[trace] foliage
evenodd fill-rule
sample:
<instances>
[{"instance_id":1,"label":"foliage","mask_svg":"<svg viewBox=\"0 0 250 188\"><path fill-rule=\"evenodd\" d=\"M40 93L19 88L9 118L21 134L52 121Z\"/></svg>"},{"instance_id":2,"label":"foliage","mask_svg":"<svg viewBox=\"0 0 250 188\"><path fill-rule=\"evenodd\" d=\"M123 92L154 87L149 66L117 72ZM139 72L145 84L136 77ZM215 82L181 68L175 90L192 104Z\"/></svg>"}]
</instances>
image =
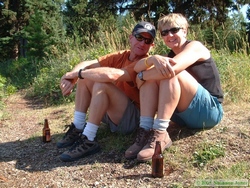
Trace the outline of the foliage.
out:
<instances>
[{"instance_id":1,"label":"foliage","mask_svg":"<svg viewBox=\"0 0 250 188\"><path fill-rule=\"evenodd\" d=\"M16 87L7 83L7 79L0 74L0 109L2 109L4 105L3 100L5 97L15 93L17 91Z\"/></svg>"},{"instance_id":2,"label":"foliage","mask_svg":"<svg viewBox=\"0 0 250 188\"><path fill-rule=\"evenodd\" d=\"M29 23L22 32L22 37L27 40L27 45L23 47L27 50L27 55L30 57L35 57L41 59L44 57L58 57L64 50L62 46L65 40L65 32L63 28L63 23L61 18L59 6L56 4L61 2L54 3L46 0L37 2L30 2L27 0L29 8L34 13L30 16Z\"/></svg>"},{"instance_id":3,"label":"foliage","mask_svg":"<svg viewBox=\"0 0 250 188\"><path fill-rule=\"evenodd\" d=\"M204 165L210 161L211 161L217 158L225 155L225 149L221 144L203 143L199 146L198 146L196 151L194 151L193 156L193 162L195 166L204 167Z\"/></svg>"},{"instance_id":4,"label":"foliage","mask_svg":"<svg viewBox=\"0 0 250 188\"><path fill-rule=\"evenodd\" d=\"M248 40L247 40L249 44L250 42L250 5L248 5L247 12L246 11L246 16L248 20L248 22L246 24L246 30L248 34Z\"/></svg>"},{"instance_id":5,"label":"foliage","mask_svg":"<svg viewBox=\"0 0 250 188\"><path fill-rule=\"evenodd\" d=\"M2 104L3 98L5 97L5 93L4 89L5 91L6 78L0 75L0 109L2 109L3 103Z\"/></svg>"},{"instance_id":6,"label":"foliage","mask_svg":"<svg viewBox=\"0 0 250 188\"><path fill-rule=\"evenodd\" d=\"M220 73L222 85L224 92L225 101L228 102L237 102L242 101L249 102L250 100L249 95L250 91L249 87L250 81L250 74L249 55L242 53L235 53L229 54L231 53L227 50L223 50L225 51L220 50L222 51L212 52L213 56L217 63L218 68Z\"/></svg>"},{"instance_id":7,"label":"foliage","mask_svg":"<svg viewBox=\"0 0 250 188\"><path fill-rule=\"evenodd\" d=\"M211 2L202 0L198 1L191 0L189 1L169 1L155 0L146 2L140 0L132 1L110 0L106 1L96 0L70 0L64 1L60 0L50 1L43 0L39 1L23 0L11 1L3 0L0 5L0 54L2 58L6 60L11 59L16 59L21 56L34 56L37 58L55 55L59 56L60 52L65 53L66 46L64 42L68 38L72 39L75 46L78 45L86 47L91 45L95 42L100 42L101 37L100 32L105 28L108 33L120 28L112 27L119 16L133 15L136 21L144 19L156 23L161 14L166 14L172 12L180 12L187 16L192 24L200 24L202 29L208 28L212 31L219 29L229 20L228 14L229 10L239 10L239 7L247 3L247 1L243 0L235 2L231 0ZM65 28L67 32L65 35Z\"/></svg>"},{"instance_id":8,"label":"foliage","mask_svg":"<svg viewBox=\"0 0 250 188\"><path fill-rule=\"evenodd\" d=\"M115 22L116 14L113 9L106 5L107 1L97 1L77 0L68 0L65 4L63 11L64 18L64 22L66 26L67 36L72 37L75 43L79 43L85 46L85 47L91 45L95 41L99 42L99 37L98 33L103 30L102 26L107 26ZM112 28L108 28L108 31L112 31Z\"/></svg>"},{"instance_id":9,"label":"foliage","mask_svg":"<svg viewBox=\"0 0 250 188\"><path fill-rule=\"evenodd\" d=\"M130 11L129 12L134 14L136 20L144 19L156 23L159 18L162 14L166 14L174 12L182 13L189 19L192 24L202 24L204 28L213 24L216 28L227 21L228 17L229 10L238 10L238 6L239 7L247 3L247 1L238 1L236 2L232 0L217 1L191 0L187 1L155 0L144 2L146 1L140 0L133 1L128 1L125 3L121 4L121 8L119 10L122 12Z\"/></svg>"},{"instance_id":10,"label":"foliage","mask_svg":"<svg viewBox=\"0 0 250 188\"><path fill-rule=\"evenodd\" d=\"M65 98L61 95L61 91L59 85L61 76L66 72L72 69L80 60L80 58L73 55L73 52L71 57L64 60L60 59L48 59L43 62L39 69L40 71L34 76L33 81L27 93L27 96L30 97L35 98L44 102L48 105L55 104L59 104L65 102L72 102L74 98L74 94L67 98Z\"/></svg>"},{"instance_id":11,"label":"foliage","mask_svg":"<svg viewBox=\"0 0 250 188\"><path fill-rule=\"evenodd\" d=\"M61 0L57 0L52 2L43 0L44 1L34 1L26 0L8 1L6 0L1 3L0 12L0 54L3 59L16 59L20 56L26 56L26 52L28 49L28 53L34 51L39 51L34 55L39 55L38 57L51 51L50 55L54 55L56 49L55 46L62 42L63 36L63 25L60 12ZM49 41L49 43L43 42L45 39ZM28 46L26 46L27 40L29 38Z\"/></svg>"},{"instance_id":12,"label":"foliage","mask_svg":"<svg viewBox=\"0 0 250 188\"><path fill-rule=\"evenodd\" d=\"M2 59L16 59L18 56L19 34L19 33L27 23L29 18L29 13L25 5L25 0L22 0L10 1L5 0L1 2L0 13L0 55Z\"/></svg>"},{"instance_id":13,"label":"foliage","mask_svg":"<svg viewBox=\"0 0 250 188\"><path fill-rule=\"evenodd\" d=\"M21 58L19 60L15 60L2 62L2 67L3 65L4 69L0 69L0 73L4 76L5 76L8 81L8 84L11 85L15 86L18 89L23 89L28 87L32 82L33 78L37 73L38 69L37 70L38 63L31 59Z\"/></svg>"}]
</instances>

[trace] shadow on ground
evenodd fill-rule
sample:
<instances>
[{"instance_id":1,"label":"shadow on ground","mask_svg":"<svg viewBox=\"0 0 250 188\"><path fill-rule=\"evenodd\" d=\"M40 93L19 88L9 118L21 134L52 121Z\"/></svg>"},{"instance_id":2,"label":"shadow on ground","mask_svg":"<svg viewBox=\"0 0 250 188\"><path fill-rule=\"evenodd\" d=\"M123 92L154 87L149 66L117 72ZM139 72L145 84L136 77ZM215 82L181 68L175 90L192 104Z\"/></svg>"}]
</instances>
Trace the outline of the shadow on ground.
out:
<instances>
[{"instance_id":1,"label":"shadow on ground","mask_svg":"<svg viewBox=\"0 0 250 188\"><path fill-rule=\"evenodd\" d=\"M52 141L48 143L44 143L41 141L41 137L35 137L25 140L19 140L11 142L0 143L0 162L4 162L13 163L16 165L16 169L32 172L39 171L48 171L54 168L65 166L71 166L97 163L124 163L124 168L130 169L138 165L138 162L135 160L129 161L124 158L124 153L126 149L129 145L133 143L133 138L135 134L131 137L130 135L130 143L124 143L125 146L121 148L110 149L106 149L102 150L98 153L91 156L86 157L74 162L63 162L59 159L59 155L68 149L58 149L56 146L56 141L64 135L62 134L56 134L52 136ZM177 126L171 125L168 130L170 134L173 141L181 139L187 137L191 136L197 132L196 130L191 130ZM110 144L112 145L112 143L107 143L113 141L112 139L110 140L105 137L99 140L101 148L105 148L105 145ZM122 135L114 135L117 137ZM128 138L124 140L128 142Z\"/></svg>"}]
</instances>

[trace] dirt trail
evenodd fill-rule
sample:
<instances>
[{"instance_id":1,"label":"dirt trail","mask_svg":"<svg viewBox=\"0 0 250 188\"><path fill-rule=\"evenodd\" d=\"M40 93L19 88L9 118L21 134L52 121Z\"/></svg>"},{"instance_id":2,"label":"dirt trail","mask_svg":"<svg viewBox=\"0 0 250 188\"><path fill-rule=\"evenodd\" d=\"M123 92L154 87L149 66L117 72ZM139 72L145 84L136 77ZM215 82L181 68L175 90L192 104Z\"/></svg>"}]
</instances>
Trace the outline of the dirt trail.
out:
<instances>
[{"instance_id":1,"label":"dirt trail","mask_svg":"<svg viewBox=\"0 0 250 188\"><path fill-rule=\"evenodd\" d=\"M72 120L73 108L73 104L59 106L46 108L41 104L24 99L22 93L11 96L5 101L6 105L0 123L0 187L51 187L55 188L64 187L153 187L193 187L195 180L203 174L210 174L217 169L224 168L228 168L237 163L247 161L249 164L250 158L250 108L249 104L232 105L224 105L225 115L222 122L216 127L210 130L198 132L185 129L169 128L173 141L173 145L169 151L165 151L164 154L166 160L165 169L165 176L161 179L152 178L150 174L151 168L150 163L138 163L134 160L130 161L124 159L124 150L120 151L114 150L108 151L104 150L97 154L80 160L75 162L67 163L62 162L57 158L64 150L57 149L55 145L57 140L63 135L63 129L62 125L68 123ZM205 141L223 142L227 154L222 158L217 159L202 170L191 165L191 157L196 145ZM44 118L48 118L52 132L52 142L45 144L41 142L41 134ZM99 141L102 148L110 140L106 138ZM249 168L246 173L250 174Z\"/></svg>"}]
</instances>

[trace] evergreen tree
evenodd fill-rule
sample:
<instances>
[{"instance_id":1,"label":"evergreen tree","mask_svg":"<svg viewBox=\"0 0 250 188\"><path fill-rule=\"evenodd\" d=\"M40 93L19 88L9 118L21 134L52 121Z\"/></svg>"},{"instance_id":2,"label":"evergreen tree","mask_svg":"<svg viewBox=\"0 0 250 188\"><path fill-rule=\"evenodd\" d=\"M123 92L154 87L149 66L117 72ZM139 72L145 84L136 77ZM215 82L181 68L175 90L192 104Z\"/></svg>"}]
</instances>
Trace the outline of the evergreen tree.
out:
<instances>
[{"instance_id":1,"label":"evergreen tree","mask_svg":"<svg viewBox=\"0 0 250 188\"><path fill-rule=\"evenodd\" d=\"M2 60L7 59L16 59L18 58L20 43L20 32L27 23L28 22L29 14L25 5L25 0L3 0L5 1L0 1L0 55L2 59Z\"/></svg>"},{"instance_id":2,"label":"evergreen tree","mask_svg":"<svg viewBox=\"0 0 250 188\"><path fill-rule=\"evenodd\" d=\"M42 0L5 0L0 3L0 54L2 59L17 59L20 54L20 49L23 49L25 47L29 55L38 55L39 57L50 54L55 54L57 49L55 46L61 44L64 36L62 19L61 14L61 5L63 0L56 0L52 1ZM28 39L28 44L25 46Z\"/></svg>"},{"instance_id":3,"label":"evergreen tree","mask_svg":"<svg viewBox=\"0 0 250 188\"><path fill-rule=\"evenodd\" d=\"M93 42L99 40L99 36L98 31L102 30L103 26L111 25L111 23L115 23L117 15L116 8L115 9L116 4L114 3L109 4L110 2L103 1L99 0L69 0L65 2L65 7L63 11L64 15L64 19L67 31L67 35L72 36L75 42L79 44L80 43L85 45L89 45Z\"/></svg>"},{"instance_id":4,"label":"evergreen tree","mask_svg":"<svg viewBox=\"0 0 250 188\"><path fill-rule=\"evenodd\" d=\"M248 42L250 45L250 5L248 5L246 16L246 17L248 20L247 24L246 22L246 27L248 35Z\"/></svg>"},{"instance_id":5,"label":"evergreen tree","mask_svg":"<svg viewBox=\"0 0 250 188\"><path fill-rule=\"evenodd\" d=\"M23 35L27 41L27 45L26 47L28 56L33 56L39 58L51 56L55 56L59 55L60 51L63 50L63 46L65 39L65 29L64 29L60 11L62 2L60 0L56 1L52 1L42 0L33 1L27 0L28 5L30 10L32 10L32 15L30 16L29 23L23 30Z\"/></svg>"}]
</instances>

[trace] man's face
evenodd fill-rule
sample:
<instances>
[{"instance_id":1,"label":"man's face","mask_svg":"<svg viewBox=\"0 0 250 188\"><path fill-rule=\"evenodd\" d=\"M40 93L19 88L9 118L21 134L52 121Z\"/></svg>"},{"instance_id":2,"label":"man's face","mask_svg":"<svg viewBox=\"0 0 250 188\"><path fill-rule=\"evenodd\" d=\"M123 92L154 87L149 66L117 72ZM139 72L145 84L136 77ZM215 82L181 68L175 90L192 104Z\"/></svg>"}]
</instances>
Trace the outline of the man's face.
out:
<instances>
[{"instance_id":1,"label":"man's face","mask_svg":"<svg viewBox=\"0 0 250 188\"><path fill-rule=\"evenodd\" d=\"M142 56L148 53L150 47L154 45L152 42L153 42L153 37L148 33L141 33L134 36L135 35L130 35L130 42L131 48L131 52L135 54L135 55Z\"/></svg>"}]
</instances>

